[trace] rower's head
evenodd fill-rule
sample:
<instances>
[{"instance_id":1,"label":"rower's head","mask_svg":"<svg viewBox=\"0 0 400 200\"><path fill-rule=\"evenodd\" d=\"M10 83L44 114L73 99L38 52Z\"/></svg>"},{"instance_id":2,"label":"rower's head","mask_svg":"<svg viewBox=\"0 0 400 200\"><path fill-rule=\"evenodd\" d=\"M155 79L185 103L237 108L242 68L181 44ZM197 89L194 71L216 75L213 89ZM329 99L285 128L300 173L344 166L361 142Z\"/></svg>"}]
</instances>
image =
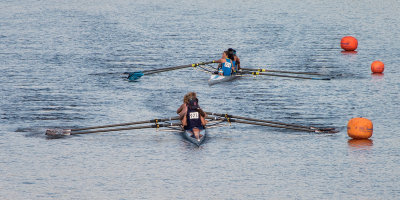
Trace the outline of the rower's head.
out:
<instances>
[{"instance_id":1,"label":"rower's head","mask_svg":"<svg viewBox=\"0 0 400 200\"><path fill-rule=\"evenodd\" d=\"M234 60L234 56L233 51L227 51L223 52L225 53L227 58Z\"/></svg>"},{"instance_id":2,"label":"rower's head","mask_svg":"<svg viewBox=\"0 0 400 200\"><path fill-rule=\"evenodd\" d=\"M193 98L189 100L189 104L188 104L190 109L195 110L197 110L199 107L198 103L198 99L197 98Z\"/></svg>"},{"instance_id":3,"label":"rower's head","mask_svg":"<svg viewBox=\"0 0 400 200\"><path fill-rule=\"evenodd\" d=\"M234 48L230 48L226 51L229 51L233 53L233 55L236 55L236 50L232 49Z\"/></svg>"},{"instance_id":4,"label":"rower's head","mask_svg":"<svg viewBox=\"0 0 400 200\"><path fill-rule=\"evenodd\" d=\"M227 51L224 51L221 58L224 59L228 58L227 57Z\"/></svg>"},{"instance_id":5,"label":"rower's head","mask_svg":"<svg viewBox=\"0 0 400 200\"><path fill-rule=\"evenodd\" d=\"M192 99L196 99L197 97L196 93L194 92L191 92L187 93L184 97L183 102L187 104L189 104L189 100Z\"/></svg>"}]
</instances>

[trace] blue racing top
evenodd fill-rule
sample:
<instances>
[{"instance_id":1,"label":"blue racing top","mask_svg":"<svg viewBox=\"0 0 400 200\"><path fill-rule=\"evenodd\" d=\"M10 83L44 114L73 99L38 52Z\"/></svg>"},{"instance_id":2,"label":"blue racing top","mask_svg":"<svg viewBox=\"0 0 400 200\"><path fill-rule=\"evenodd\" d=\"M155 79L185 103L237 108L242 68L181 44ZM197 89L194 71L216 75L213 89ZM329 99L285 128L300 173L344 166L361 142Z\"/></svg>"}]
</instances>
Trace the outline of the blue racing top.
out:
<instances>
[{"instance_id":1,"label":"blue racing top","mask_svg":"<svg viewBox=\"0 0 400 200\"><path fill-rule=\"evenodd\" d=\"M226 62L224 63L222 63L222 67L223 75L226 76L230 76L232 73L232 71L236 72L236 62L230 59L226 58Z\"/></svg>"}]
</instances>

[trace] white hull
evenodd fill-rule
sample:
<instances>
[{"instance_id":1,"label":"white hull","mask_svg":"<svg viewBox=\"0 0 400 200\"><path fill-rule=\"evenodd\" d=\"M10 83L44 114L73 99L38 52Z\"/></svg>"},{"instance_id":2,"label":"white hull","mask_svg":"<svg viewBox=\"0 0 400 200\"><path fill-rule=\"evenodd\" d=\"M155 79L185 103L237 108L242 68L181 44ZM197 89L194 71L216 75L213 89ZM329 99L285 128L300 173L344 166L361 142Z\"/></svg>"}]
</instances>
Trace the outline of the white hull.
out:
<instances>
[{"instance_id":1,"label":"white hull","mask_svg":"<svg viewBox=\"0 0 400 200\"><path fill-rule=\"evenodd\" d=\"M215 75L211 75L210 79L208 80L208 84L211 85L217 84L218 83L230 81L235 79L239 77L238 75L226 76Z\"/></svg>"},{"instance_id":2,"label":"white hull","mask_svg":"<svg viewBox=\"0 0 400 200\"><path fill-rule=\"evenodd\" d=\"M199 141L195 138L190 136L193 135L188 131L186 130L182 132L183 137L194 144L197 144L195 145L200 146L202 142L203 142L206 137L207 133L206 129L202 129L200 132L200 133L202 136Z\"/></svg>"}]
</instances>

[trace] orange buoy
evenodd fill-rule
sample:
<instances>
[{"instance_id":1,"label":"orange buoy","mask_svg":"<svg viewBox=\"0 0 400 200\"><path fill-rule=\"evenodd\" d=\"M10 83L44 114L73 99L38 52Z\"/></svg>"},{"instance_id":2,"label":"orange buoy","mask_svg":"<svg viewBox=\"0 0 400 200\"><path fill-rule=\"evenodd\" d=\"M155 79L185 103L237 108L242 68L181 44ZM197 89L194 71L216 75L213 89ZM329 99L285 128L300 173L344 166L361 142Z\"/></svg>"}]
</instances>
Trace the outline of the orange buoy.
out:
<instances>
[{"instance_id":1,"label":"orange buoy","mask_svg":"<svg viewBox=\"0 0 400 200\"><path fill-rule=\"evenodd\" d=\"M361 118L353 118L350 120L349 121L347 127L347 132L349 136L350 137L354 139L367 139L371 137L373 132L373 125L371 121L369 119L363 118L359 117Z\"/></svg>"},{"instance_id":2,"label":"orange buoy","mask_svg":"<svg viewBox=\"0 0 400 200\"><path fill-rule=\"evenodd\" d=\"M353 51L357 49L358 43L357 39L351 36L346 36L341 39L341 48L345 50L346 51Z\"/></svg>"},{"instance_id":3,"label":"orange buoy","mask_svg":"<svg viewBox=\"0 0 400 200\"><path fill-rule=\"evenodd\" d=\"M371 71L374 73L382 73L384 70L384 63L380 61L374 61L373 63L372 61L371 67Z\"/></svg>"}]
</instances>

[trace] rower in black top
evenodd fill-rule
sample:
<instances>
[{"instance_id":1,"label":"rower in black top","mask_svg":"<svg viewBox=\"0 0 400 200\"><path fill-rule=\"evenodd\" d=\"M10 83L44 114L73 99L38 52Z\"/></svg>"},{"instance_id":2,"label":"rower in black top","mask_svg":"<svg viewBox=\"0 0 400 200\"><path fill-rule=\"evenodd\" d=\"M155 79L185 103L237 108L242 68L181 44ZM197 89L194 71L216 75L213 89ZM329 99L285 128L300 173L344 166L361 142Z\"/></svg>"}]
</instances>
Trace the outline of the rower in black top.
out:
<instances>
[{"instance_id":1,"label":"rower in black top","mask_svg":"<svg viewBox=\"0 0 400 200\"><path fill-rule=\"evenodd\" d=\"M189 131L199 142L202 135L200 135L200 131L204 129L206 124L205 117L205 112L199 107L197 98L195 98L189 100L188 109L186 114L182 120L182 126L183 124L185 131Z\"/></svg>"}]
</instances>

